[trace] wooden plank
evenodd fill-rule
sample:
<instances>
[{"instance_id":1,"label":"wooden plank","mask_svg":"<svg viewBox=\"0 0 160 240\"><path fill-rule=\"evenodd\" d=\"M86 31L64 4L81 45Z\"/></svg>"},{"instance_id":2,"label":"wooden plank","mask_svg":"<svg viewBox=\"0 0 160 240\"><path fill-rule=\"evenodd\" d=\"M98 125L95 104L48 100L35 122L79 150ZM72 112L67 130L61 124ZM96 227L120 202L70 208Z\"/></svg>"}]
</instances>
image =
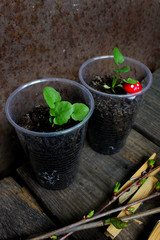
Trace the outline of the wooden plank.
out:
<instances>
[{"instance_id":1,"label":"wooden plank","mask_svg":"<svg viewBox=\"0 0 160 240\"><path fill-rule=\"evenodd\" d=\"M160 240L160 220L156 225L151 234L152 235L150 235L148 240Z\"/></svg>"},{"instance_id":2,"label":"wooden plank","mask_svg":"<svg viewBox=\"0 0 160 240\"><path fill-rule=\"evenodd\" d=\"M42 204L53 214L60 220L62 225L71 223L81 219L85 215L92 209L96 210L103 205L111 198L114 186L117 181L122 183L126 181L148 158L152 153L157 152L159 157L159 147L151 142L140 134L133 130L132 131L125 147L120 153L110 156L102 155L97 153L90 148L86 142L85 144L80 161L79 173L74 184L64 190L56 191L47 190L39 186L35 180L30 168L28 166L24 166L18 169L18 173L37 197ZM141 231L147 239L148 229L144 231L143 227L133 222L132 226L130 226L118 235L117 240L124 239L137 240ZM104 229L94 229L74 234L75 238L88 240L95 239L107 239L104 235ZM152 207L156 203L152 202ZM147 220L143 220L147 225ZM151 217L146 219L153 219ZM144 203L145 208L147 207ZM147 206L151 206L147 204Z\"/></svg>"},{"instance_id":3,"label":"wooden plank","mask_svg":"<svg viewBox=\"0 0 160 240\"><path fill-rule=\"evenodd\" d=\"M147 92L144 98L144 100L137 116L136 123L135 121L134 129L136 130L155 143L159 146L160 146L160 99L160 69L159 69L153 73L153 82L151 87Z\"/></svg>"},{"instance_id":4,"label":"wooden plank","mask_svg":"<svg viewBox=\"0 0 160 240\"><path fill-rule=\"evenodd\" d=\"M45 214L34 199L25 188L21 188L15 181L13 178L9 177L0 181L0 240L7 239L14 239L25 238L30 235L35 234L42 232L45 232L56 227L51 221Z\"/></svg>"}]
</instances>

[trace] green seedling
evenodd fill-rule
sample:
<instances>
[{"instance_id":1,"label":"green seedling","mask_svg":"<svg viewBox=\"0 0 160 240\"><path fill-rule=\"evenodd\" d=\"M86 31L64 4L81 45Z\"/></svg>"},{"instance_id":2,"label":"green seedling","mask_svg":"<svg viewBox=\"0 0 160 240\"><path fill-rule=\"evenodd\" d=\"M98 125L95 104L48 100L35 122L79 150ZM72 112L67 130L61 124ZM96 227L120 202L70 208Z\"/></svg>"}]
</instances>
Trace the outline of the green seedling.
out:
<instances>
[{"instance_id":1,"label":"green seedling","mask_svg":"<svg viewBox=\"0 0 160 240\"><path fill-rule=\"evenodd\" d=\"M117 83L120 77L121 72L122 73L125 73L130 71L130 67L129 66L125 66L119 69L118 70L119 65L123 63L124 62L124 58L123 56L117 47L115 47L113 53L114 56L115 66L113 78L111 86L108 86L106 83L104 86L105 89L111 89L113 93L115 93L115 89L116 87L120 87L123 88L123 84L125 83L134 84L138 83L138 81L131 78L126 79L128 80L122 79L119 81L121 83Z\"/></svg>"},{"instance_id":2,"label":"green seedling","mask_svg":"<svg viewBox=\"0 0 160 240\"><path fill-rule=\"evenodd\" d=\"M43 91L43 94L46 101L50 109L49 112L50 115L49 120L51 122L52 126L57 125L62 125L68 122L70 118L71 118L76 121L81 121L85 119L89 112L89 110L88 106L82 103L75 103L73 104L67 101L61 101L61 97L59 92L57 92L54 88L50 87L45 87Z\"/></svg>"}]
</instances>

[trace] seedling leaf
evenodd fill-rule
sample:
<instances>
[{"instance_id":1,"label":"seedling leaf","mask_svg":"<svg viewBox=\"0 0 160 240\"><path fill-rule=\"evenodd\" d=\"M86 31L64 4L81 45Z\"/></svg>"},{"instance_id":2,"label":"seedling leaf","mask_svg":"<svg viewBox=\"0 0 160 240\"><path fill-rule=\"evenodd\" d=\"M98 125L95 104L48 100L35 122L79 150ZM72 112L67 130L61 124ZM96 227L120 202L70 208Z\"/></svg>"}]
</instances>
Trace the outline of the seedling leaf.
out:
<instances>
[{"instance_id":1,"label":"seedling leaf","mask_svg":"<svg viewBox=\"0 0 160 240\"><path fill-rule=\"evenodd\" d=\"M55 113L54 124L61 125L65 124L66 123L67 123L70 118L73 111L73 106L70 102L64 101L62 101L55 104Z\"/></svg>"},{"instance_id":2,"label":"seedling leaf","mask_svg":"<svg viewBox=\"0 0 160 240\"><path fill-rule=\"evenodd\" d=\"M121 53L117 47L115 47L113 52L114 56L114 60L117 65L119 65L119 63L123 63L124 61L123 55Z\"/></svg>"},{"instance_id":3,"label":"seedling leaf","mask_svg":"<svg viewBox=\"0 0 160 240\"><path fill-rule=\"evenodd\" d=\"M105 89L110 89L111 87L106 84L104 86Z\"/></svg>"},{"instance_id":4,"label":"seedling leaf","mask_svg":"<svg viewBox=\"0 0 160 240\"><path fill-rule=\"evenodd\" d=\"M55 109L50 109L49 112L50 116L56 116L55 111Z\"/></svg>"},{"instance_id":5,"label":"seedling leaf","mask_svg":"<svg viewBox=\"0 0 160 240\"><path fill-rule=\"evenodd\" d=\"M51 123L53 123L53 120L50 116L49 121Z\"/></svg>"},{"instance_id":6,"label":"seedling leaf","mask_svg":"<svg viewBox=\"0 0 160 240\"><path fill-rule=\"evenodd\" d=\"M50 87L45 87L43 91L43 94L46 101L50 108L54 108L55 107L55 103L58 102L62 101L61 100L61 97L59 93L60 92L57 92L54 88Z\"/></svg>"},{"instance_id":7,"label":"seedling leaf","mask_svg":"<svg viewBox=\"0 0 160 240\"><path fill-rule=\"evenodd\" d=\"M123 88L123 85L122 84L118 84L114 87L119 87Z\"/></svg>"},{"instance_id":8,"label":"seedling leaf","mask_svg":"<svg viewBox=\"0 0 160 240\"><path fill-rule=\"evenodd\" d=\"M124 73L130 71L130 67L129 66L126 66L122 67L120 70L119 68L119 73Z\"/></svg>"},{"instance_id":9,"label":"seedling leaf","mask_svg":"<svg viewBox=\"0 0 160 240\"><path fill-rule=\"evenodd\" d=\"M77 121L81 121L85 119L85 118L88 114L89 113L89 109L88 106L84 105L86 104L80 103L77 103L73 104L73 112L71 116L73 120Z\"/></svg>"},{"instance_id":10,"label":"seedling leaf","mask_svg":"<svg viewBox=\"0 0 160 240\"><path fill-rule=\"evenodd\" d=\"M123 79L124 82L131 84L136 84L138 81L131 78L126 79L128 80Z\"/></svg>"}]
</instances>

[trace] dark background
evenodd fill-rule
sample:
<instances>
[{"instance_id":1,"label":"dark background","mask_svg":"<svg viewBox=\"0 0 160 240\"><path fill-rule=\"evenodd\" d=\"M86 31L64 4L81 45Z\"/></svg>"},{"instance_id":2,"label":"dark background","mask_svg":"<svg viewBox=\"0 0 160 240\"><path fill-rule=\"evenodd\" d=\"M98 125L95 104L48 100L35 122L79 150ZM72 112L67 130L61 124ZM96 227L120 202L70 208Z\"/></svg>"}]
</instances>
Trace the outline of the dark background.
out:
<instances>
[{"instance_id":1,"label":"dark background","mask_svg":"<svg viewBox=\"0 0 160 240\"><path fill-rule=\"evenodd\" d=\"M0 100L0 178L8 175L20 164L25 160L18 141L13 129L9 124L6 119L4 110L6 101L12 91L22 84L36 79L52 77L63 77L78 81L78 71L81 64L89 58L101 55L111 55L113 51L114 46L118 46L124 56L128 56L137 59L145 64L153 71L160 66L160 1L156 0L55 0L34 0L30 1L26 0L9 0L11 1L1 0L0 3Z\"/></svg>"}]
</instances>

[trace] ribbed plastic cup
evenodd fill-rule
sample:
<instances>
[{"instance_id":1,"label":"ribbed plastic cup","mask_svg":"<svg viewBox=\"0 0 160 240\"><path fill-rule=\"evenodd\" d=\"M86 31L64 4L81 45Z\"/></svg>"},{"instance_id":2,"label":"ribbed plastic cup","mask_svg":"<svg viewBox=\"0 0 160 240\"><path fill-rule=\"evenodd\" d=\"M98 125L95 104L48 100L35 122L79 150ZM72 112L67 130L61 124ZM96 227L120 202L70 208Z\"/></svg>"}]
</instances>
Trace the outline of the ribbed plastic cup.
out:
<instances>
[{"instance_id":1,"label":"ribbed plastic cup","mask_svg":"<svg viewBox=\"0 0 160 240\"><path fill-rule=\"evenodd\" d=\"M93 112L94 106L94 101L90 92L82 85L73 81L65 79L52 78L50 79L43 79L30 82L20 87L11 94L6 103L6 116L15 129L22 145L28 157L29 157L31 166L40 185L48 189L58 190L68 187L74 180L76 176L78 168L78 161L83 145L86 133L87 123ZM33 109L37 105L47 106L43 96L43 89L47 86L52 87L59 91L63 101L70 101L71 103L80 102L85 103L90 108L90 112L85 119L74 126L65 130L56 132L36 132L28 130L18 125L19 120L27 113Z\"/></svg>"},{"instance_id":2,"label":"ribbed plastic cup","mask_svg":"<svg viewBox=\"0 0 160 240\"><path fill-rule=\"evenodd\" d=\"M108 155L116 153L120 151L125 144L128 136L131 130L133 125L144 95L151 85L152 79L152 75L150 71L147 66L136 60L124 56L124 62L120 67L126 66L130 66L131 70L127 73L122 74L122 77L126 79L130 77L137 80L141 82L142 86L142 90L136 93L132 94L125 94L121 95L115 94L109 94L99 91L95 89L90 86L90 82L97 76L113 76L113 72L115 67L115 64L113 56L101 56L94 58L90 59L83 64L80 68L79 73L79 78L82 84L89 89L93 96L95 101L95 109L93 114L89 122L87 137L90 145L94 150L100 153Z\"/></svg>"}]
</instances>

